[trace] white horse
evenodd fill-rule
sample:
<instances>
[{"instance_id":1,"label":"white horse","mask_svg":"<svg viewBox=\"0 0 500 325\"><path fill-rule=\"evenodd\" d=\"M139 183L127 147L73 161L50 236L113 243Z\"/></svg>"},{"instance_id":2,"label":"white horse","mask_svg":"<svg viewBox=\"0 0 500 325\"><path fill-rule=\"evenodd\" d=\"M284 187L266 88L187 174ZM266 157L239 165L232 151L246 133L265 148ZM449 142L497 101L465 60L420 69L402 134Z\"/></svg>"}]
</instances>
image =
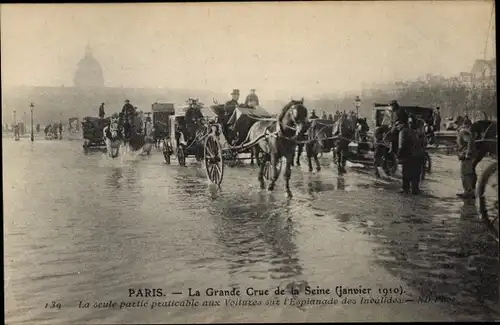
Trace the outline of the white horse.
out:
<instances>
[{"instance_id":1,"label":"white horse","mask_svg":"<svg viewBox=\"0 0 500 325\"><path fill-rule=\"evenodd\" d=\"M119 155L120 148L122 141L119 136L118 123L116 119L111 120L109 127L108 125L103 129L104 139L109 157L115 158Z\"/></svg>"}]
</instances>

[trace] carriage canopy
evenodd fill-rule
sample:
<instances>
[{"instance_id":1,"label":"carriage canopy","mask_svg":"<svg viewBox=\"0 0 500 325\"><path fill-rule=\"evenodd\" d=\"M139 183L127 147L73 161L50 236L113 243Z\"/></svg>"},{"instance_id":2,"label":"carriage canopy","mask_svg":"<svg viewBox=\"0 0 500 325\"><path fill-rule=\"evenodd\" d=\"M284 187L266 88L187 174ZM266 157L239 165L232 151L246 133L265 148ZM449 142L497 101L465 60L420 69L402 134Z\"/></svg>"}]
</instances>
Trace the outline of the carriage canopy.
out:
<instances>
[{"instance_id":1,"label":"carriage canopy","mask_svg":"<svg viewBox=\"0 0 500 325\"><path fill-rule=\"evenodd\" d=\"M382 125L387 125L391 124L394 120L395 116L391 106L388 104L375 104L373 109L374 113L374 118L375 126L378 127ZM408 106L400 105L400 109L403 109L407 112L409 116L413 116L418 119L422 119L428 124L433 124L433 114L434 110L432 108L416 106Z\"/></svg>"}]
</instances>

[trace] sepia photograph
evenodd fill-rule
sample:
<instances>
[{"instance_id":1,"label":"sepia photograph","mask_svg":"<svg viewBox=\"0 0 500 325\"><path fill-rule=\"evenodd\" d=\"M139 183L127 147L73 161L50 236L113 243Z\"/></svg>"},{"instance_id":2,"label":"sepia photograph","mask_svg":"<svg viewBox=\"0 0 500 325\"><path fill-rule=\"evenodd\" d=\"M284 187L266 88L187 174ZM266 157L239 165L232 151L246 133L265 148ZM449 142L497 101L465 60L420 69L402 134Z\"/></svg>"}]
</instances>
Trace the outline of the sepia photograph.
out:
<instances>
[{"instance_id":1,"label":"sepia photograph","mask_svg":"<svg viewBox=\"0 0 500 325\"><path fill-rule=\"evenodd\" d=\"M9 4L0 4L3 197L4 320L6 324L130 324L487 321L500 321L500 292L495 1L461 1L345 1Z\"/></svg>"}]
</instances>

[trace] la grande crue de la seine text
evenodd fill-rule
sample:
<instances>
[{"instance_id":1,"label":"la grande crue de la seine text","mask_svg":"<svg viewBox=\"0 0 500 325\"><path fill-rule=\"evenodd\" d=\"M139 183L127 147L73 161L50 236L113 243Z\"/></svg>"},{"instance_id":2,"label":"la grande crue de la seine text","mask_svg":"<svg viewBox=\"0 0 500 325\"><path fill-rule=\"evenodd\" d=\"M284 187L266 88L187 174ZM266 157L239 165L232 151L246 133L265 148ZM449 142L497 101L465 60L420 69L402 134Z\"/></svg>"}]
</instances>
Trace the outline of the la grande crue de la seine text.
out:
<instances>
[{"instance_id":1,"label":"la grande crue de la seine text","mask_svg":"<svg viewBox=\"0 0 500 325\"><path fill-rule=\"evenodd\" d=\"M273 289L264 288L248 287L244 289L235 288L227 289L220 289L212 288L200 289L188 288L187 292L173 292L170 294L179 295L186 295L192 297L240 297L244 296L253 297L277 295L284 295L288 294L295 295L304 294L309 296L328 295L335 295L341 298L347 295L368 295L372 294L372 288L367 288L362 286L350 287L339 285L333 289L329 288L322 288L319 286L306 286L302 288L292 286L284 288L279 286ZM128 296L137 298L154 297L160 297L169 295L166 290L160 289L136 289L130 288ZM383 296L392 295L402 295L405 293L402 287L397 287L393 288L378 288L378 294Z\"/></svg>"}]
</instances>

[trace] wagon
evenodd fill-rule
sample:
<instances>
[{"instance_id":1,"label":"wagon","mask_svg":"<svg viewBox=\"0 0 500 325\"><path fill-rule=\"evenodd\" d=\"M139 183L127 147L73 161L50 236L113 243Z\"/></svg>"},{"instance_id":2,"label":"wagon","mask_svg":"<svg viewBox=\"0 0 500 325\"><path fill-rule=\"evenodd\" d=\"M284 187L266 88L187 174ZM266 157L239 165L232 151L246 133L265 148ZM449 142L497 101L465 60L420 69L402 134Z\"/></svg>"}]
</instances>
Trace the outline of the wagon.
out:
<instances>
[{"instance_id":1,"label":"wagon","mask_svg":"<svg viewBox=\"0 0 500 325\"><path fill-rule=\"evenodd\" d=\"M175 114L174 104L170 103L160 103L156 102L152 104L152 120L154 128L154 137L155 147L159 148L160 141L167 137L170 133L171 124L170 123L170 116Z\"/></svg>"},{"instance_id":2,"label":"wagon","mask_svg":"<svg viewBox=\"0 0 500 325\"><path fill-rule=\"evenodd\" d=\"M428 143L433 143L435 138L435 133L433 127L433 108L414 106L400 106L400 109L403 109L413 118L421 120L425 123L425 131ZM379 104L375 103L373 109L373 120L375 129L382 127L387 127L394 122L395 117L392 111L392 107L388 104ZM392 150L388 150L382 157L382 168L387 175L393 175L397 169L398 165L396 155ZM432 162L429 154L426 152L424 168L422 175L424 177L426 173L430 173L431 171ZM383 143L375 144L376 139L373 139L374 149L376 145L381 145L390 148L390 143Z\"/></svg>"},{"instance_id":3,"label":"wagon","mask_svg":"<svg viewBox=\"0 0 500 325\"><path fill-rule=\"evenodd\" d=\"M169 136L163 140L163 153L166 164L170 164L172 155L176 156L180 166L186 166L186 157L193 156L199 161L203 162L209 180L216 185L220 185L223 177L225 163L234 166L235 162L247 158L239 157L238 154L251 151L252 145L246 145L245 141L251 127L258 119L271 117L271 115L261 108L253 108L237 107L230 118L225 118L222 109L223 105L215 105L208 108L200 108L203 117L196 122L196 131L187 131L185 115L186 106L169 117L171 126ZM264 175L269 179L269 166L266 167ZM281 170L281 163L277 169Z\"/></svg>"},{"instance_id":4,"label":"wagon","mask_svg":"<svg viewBox=\"0 0 500 325\"><path fill-rule=\"evenodd\" d=\"M103 119L95 117L86 117L81 121L83 134L84 142L82 146L86 153L89 149L101 149L101 147L105 147L104 137L103 130L110 122L110 117Z\"/></svg>"}]
</instances>

